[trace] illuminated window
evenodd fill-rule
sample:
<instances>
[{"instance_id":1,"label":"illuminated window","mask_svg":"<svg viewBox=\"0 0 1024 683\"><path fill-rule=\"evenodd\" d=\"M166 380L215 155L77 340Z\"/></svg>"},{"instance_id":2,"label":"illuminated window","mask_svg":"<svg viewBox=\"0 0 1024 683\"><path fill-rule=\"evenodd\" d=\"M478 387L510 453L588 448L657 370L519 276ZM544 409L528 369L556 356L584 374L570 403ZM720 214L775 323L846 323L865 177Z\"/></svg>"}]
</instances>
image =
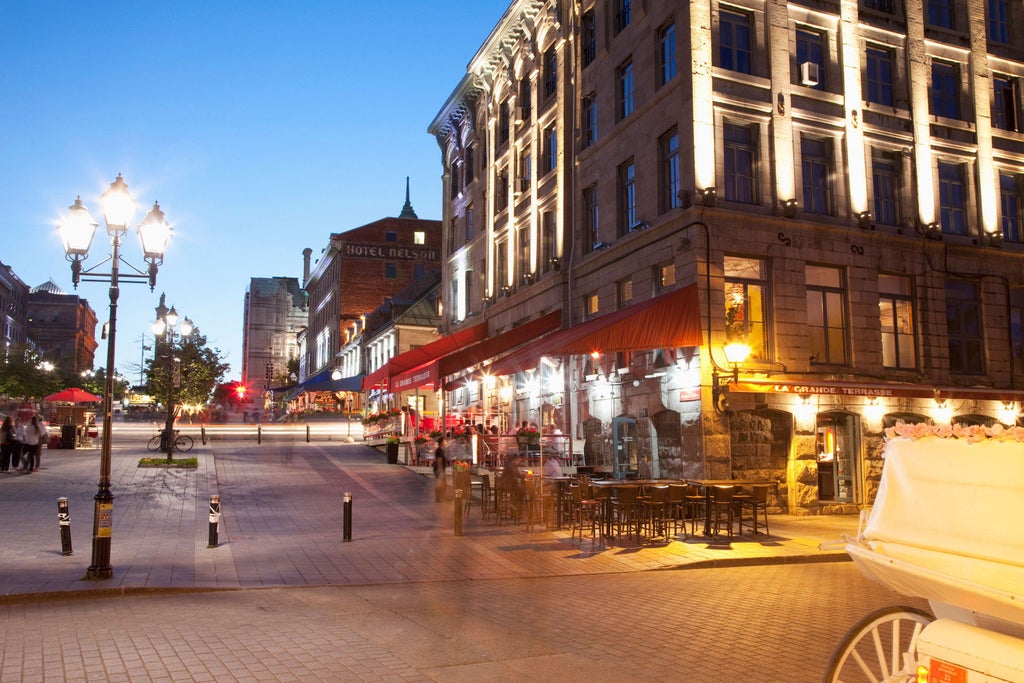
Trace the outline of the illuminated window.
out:
<instances>
[{"instance_id":1,"label":"illuminated window","mask_svg":"<svg viewBox=\"0 0 1024 683\"><path fill-rule=\"evenodd\" d=\"M912 291L911 281L909 277L897 275L878 274L879 298L882 344L883 366L888 368L907 369L916 369L916 357Z\"/></svg>"},{"instance_id":2,"label":"illuminated window","mask_svg":"<svg viewBox=\"0 0 1024 683\"><path fill-rule=\"evenodd\" d=\"M425 244L425 231L414 231L414 244L421 245Z\"/></svg>"},{"instance_id":3,"label":"illuminated window","mask_svg":"<svg viewBox=\"0 0 1024 683\"><path fill-rule=\"evenodd\" d=\"M627 279L617 282L617 304L619 308L622 308L629 305L632 301L633 297L633 284L632 279Z\"/></svg>"},{"instance_id":4,"label":"illuminated window","mask_svg":"<svg viewBox=\"0 0 1024 683\"><path fill-rule=\"evenodd\" d=\"M806 276L807 322L810 364L847 364L846 293L843 281L843 275L840 269L824 266L807 265L805 271Z\"/></svg>"},{"instance_id":5,"label":"illuminated window","mask_svg":"<svg viewBox=\"0 0 1024 683\"><path fill-rule=\"evenodd\" d=\"M587 319L591 318L597 315L599 311L599 297L595 292L584 297L584 314Z\"/></svg>"},{"instance_id":6,"label":"illuminated window","mask_svg":"<svg viewBox=\"0 0 1024 683\"><path fill-rule=\"evenodd\" d=\"M763 359L768 357L767 328L767 293L768 289L767 262L759 259L730 256L725 256L723 265L725 280L725 320L727 341L745 343L751 348L751 358Z\"/></svg>"},{"instance_id":7,"label":"illuminated window","mask_svg":"<svg viewBox=\"0 0 1024 683\"><path fill-rule=\"evenodd\" d=\"M654 267L654 293L658 294L675 285L676 280L675 275L675 263L665 263Z\"/></svg>"}]
</instances>

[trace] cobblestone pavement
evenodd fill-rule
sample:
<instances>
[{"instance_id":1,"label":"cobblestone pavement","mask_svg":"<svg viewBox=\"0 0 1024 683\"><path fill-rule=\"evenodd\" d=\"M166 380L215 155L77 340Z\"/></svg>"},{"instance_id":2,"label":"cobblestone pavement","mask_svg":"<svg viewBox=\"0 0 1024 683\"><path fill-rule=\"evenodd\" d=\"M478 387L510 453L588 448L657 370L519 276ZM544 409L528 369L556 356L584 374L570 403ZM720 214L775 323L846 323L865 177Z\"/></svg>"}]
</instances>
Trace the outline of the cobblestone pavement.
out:
<instances>
[{"instance_id":1,"label":"cobblestone pavement","mask_svg":"<svg viewBox=\"0 0 1024 683\"><path fill-rule=\"evenodd\" d=\"M384 585L88 597L63 596L53 599L0 605L0 635L3 639L2 681L677 681L718 683L724 681L796 682L819 681L832 649L855 619L882 605L910 602L862 579L850 563L821 563L579 576L412 583Z\"/></svg>"},{"instance_id":2,"label":"cobblestone pavement","mask_svg":"<svg viewBox=\"0 0 1024 683\"><path fill-rule=\"evenodd\" d=\"M139 457L146 455L142 443L116 443L112 458L111 487L115 496L111 560L114 578L101 582L81 581L90 561L93 505L98 469L98 450L46 450L41 472L0 474L0 533L5 551L0 570L0 594L145 588L234 588L395 583L450 579L476 579L594 574L700 565L846 559L843 550L820 551L819 544L856 532L856 517L814 517L770 516L771 535L736 537L732 542L693 537L670 542L610 544L572 541L568 529L554 531L485 521L475 506L466 517L463 537L454 536L453 505L433 503L432 478L385 462L380 452L358 444L218 442L197 446L198 470L138 468ZM57 514L57 497L69 498L74 555L62 556ZM207 548L209 498L219 494L222 514L218 548ZM342 543L342 494L353 493L353 542Z\"/></svg>"},{"instance_id":3,"label":"cobblestone pavement","mask_svg":"<svg viewBox=\"0 0 1024 683\"><path fill-rule=\"evenodd\" d=\"M861 579L840 549L820 550L819 544L856 531L855 518L770 516L771 535L717 542L691 537L656 543L602 544L570 540L568 530L529 530L523 525L496 525L472 509L460 538L453 534L453 505L434 503L431 478L384 462L383 454L358 444L218 442L197 446L198 470L139 469L144 445L116 439L111 468L115 502L112 545L113 579L97 582L81 580L90 561L92 509L99 459L97 450L46 451L40 473L0 475L0 538L4 548L0 571L0 681L237 680L530 680L817 681L831 649L849 625L876 606L907 601ZM62 556L56 507L60 495L70 499L74 555ZM223 515L217 548L207 548L209 495L220 495ZM342 543L342 493L353 493L353 540Z\"/></svg>"}]
</instances>

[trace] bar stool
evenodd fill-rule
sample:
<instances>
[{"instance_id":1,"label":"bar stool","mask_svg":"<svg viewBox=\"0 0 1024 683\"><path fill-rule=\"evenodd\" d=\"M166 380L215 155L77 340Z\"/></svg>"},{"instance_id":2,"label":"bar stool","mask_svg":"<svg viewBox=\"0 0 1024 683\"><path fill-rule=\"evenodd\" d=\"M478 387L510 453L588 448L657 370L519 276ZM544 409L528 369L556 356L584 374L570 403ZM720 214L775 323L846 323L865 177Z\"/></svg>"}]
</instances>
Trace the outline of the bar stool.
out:
<instances>
[{"instance_id":1,"label":"bar stool","mask_svg":"<svg viewBox=\"0 0 1024 683\"><path fill-rule=\"evenodd\" d=\"M711 511L714 528L714 536L718 536L721 528L721 524L724 520L727 524L728 536L731 540L733 536L734 510L734 502L733 498L735 491L735 487L731 486L715 486L712 490Z\"/></svg>"},{"instance_id":2,"label":"bar stool","mask_svg":"<svg viewBox=\"0 0 1024 683\"><path fill-rule=\"evenodd\" d=\"M758 535L758 509L763 514L764 522L765 534L769 534L767 511L768 486L762 485L752 487L751 494L739 502L739 523L740 533L742 533L744 525L743 509L749 506L751 511L752 525L752 530L754 535Z\"/></svg>"}]
</instances>

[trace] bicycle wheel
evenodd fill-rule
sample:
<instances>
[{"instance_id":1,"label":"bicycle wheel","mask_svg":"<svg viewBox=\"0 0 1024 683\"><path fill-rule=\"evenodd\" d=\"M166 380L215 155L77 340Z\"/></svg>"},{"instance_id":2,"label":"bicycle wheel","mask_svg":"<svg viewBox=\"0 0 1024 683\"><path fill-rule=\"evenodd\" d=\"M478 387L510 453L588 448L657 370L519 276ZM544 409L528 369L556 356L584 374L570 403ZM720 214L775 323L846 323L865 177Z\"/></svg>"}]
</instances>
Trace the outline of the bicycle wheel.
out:
<instances>
[{"instance_id":1,"label":"bicycle wheel","mask_svg":"<svg viewBox=\"0 0 1024 683\"><path fill-rule=\"evenodd\" d=\"M877 611L863 618L849 630L834 651L824 678L824 683L881 683L913 680L909 677L913 672L916 662L917 639L924 627L935 618L926 612L912 607L891 606Z\"/></svg>"},{"instance_id":2,"label":"bicycle wheel","mask_svg":"<svg viewBox=\"0 0 1024 683\"><path fill-rule=\"evenodd\" d=\"M146 446L149 451L156 451L160 449L161 443L161 436L158 434L150 439Z\"/></svg>"},{"instance_id":3,"label":"bicycle wheel","mask_svg":"<svg viewBox=\"0 0 1024 683\"><path fill-rule=\"evenodd\" d=\"M194 441L191 436L184 435L180 435L175 438L174 446L179 452L186 452L191 450L194 445Z\"/></svg>"}]
</instances>

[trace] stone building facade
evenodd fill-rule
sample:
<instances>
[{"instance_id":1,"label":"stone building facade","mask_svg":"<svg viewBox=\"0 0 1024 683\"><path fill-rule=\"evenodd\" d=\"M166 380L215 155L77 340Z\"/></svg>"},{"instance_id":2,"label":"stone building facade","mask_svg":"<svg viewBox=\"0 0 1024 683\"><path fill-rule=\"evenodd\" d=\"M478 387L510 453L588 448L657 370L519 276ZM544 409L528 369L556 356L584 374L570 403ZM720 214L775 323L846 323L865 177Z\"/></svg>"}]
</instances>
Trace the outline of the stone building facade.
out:
<instances>
[{"instance_id":1,"label":"stone building facade","mask_svg":"<svg viewBox=\"0 0 1024 683\"><path fill-rule=\"evenodd\" d=\"M27 334L45 358L61 363L72 376L85 371L93 371L95 354L98 343L95 336L97 317L87 300L76 295L66 294L52 280L30 289L27 299Z\"/></svg>"},{"instance_id":2,"label":"stone building facade","mask_svg":"<svg viewBox=\"0 0 1024 683\"><path fill-rule=\"evenodd\" d=\"M245 295L243 317L243 355L242 380L251 395L263 399L275 386L286 386L288 382L279 380L288 375L288 363L298 358L298 333L306 327L308 314L305 293L296 277L271 277L267 278L251 278Z\"/></svg>"},{"instance_id":3,"label":"stone building facade","mask_svg":"<svg viewBox=\"0 0 1024 683\"><path fill-rule=\"evenodd\" d=\"M645 455L661 476L769 479L776 509L809 514L854 511L874 500L884 427L897 421L1017 423L1024 394L1024 8L1011 0L782 1L518 0L509 6L428 128L440 145L444 176L444 330L449 333L484 320L494 335L560 310L563 327L522 349L489 359L448 378L450 404L485 410L497 395L513 416L572 434L575 460L627 477ZM735 341L750 347L743 362L727 361L724 347Z\"/></svg>"}]
</instances>

